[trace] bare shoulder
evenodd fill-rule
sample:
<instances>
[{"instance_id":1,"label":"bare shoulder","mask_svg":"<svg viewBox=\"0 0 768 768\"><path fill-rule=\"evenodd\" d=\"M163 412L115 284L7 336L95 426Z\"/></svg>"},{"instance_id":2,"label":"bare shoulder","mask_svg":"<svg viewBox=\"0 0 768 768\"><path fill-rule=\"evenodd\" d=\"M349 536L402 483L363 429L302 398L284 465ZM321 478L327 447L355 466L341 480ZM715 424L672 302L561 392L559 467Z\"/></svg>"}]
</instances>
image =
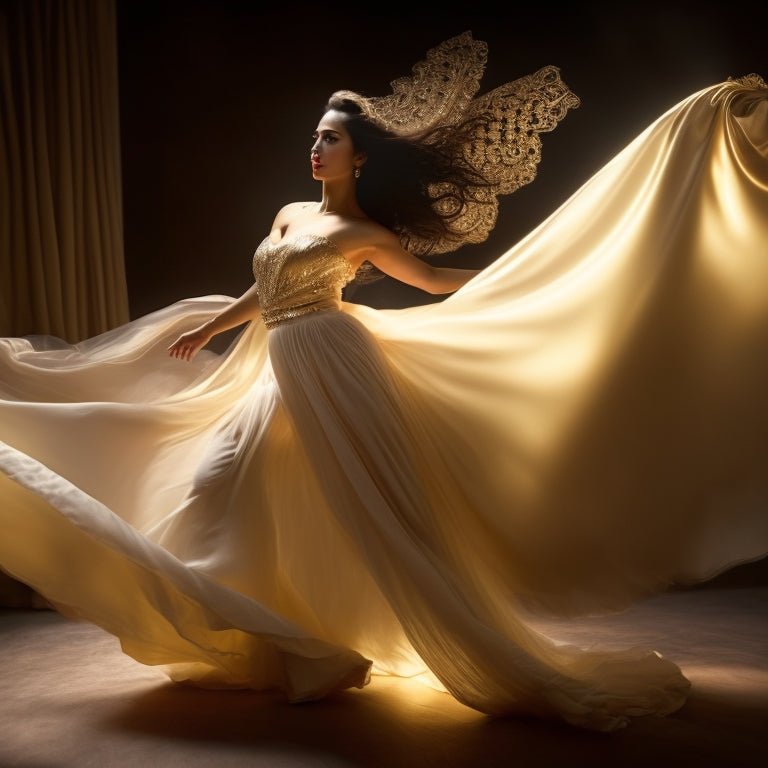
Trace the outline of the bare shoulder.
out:
<instances>
[{"instance_id":1,"label":"bare shoulder","mask_svg":"<svg viewBox=\"0 0 768 768\"><path fill-rule=\"evenodd\" d=\"M337 241L344 251L346 256L357 266L363 262L372 258L377 252L386 251L402 251L399 239L395 233L377 222L369 219L349 220L339 233Z\"/></svg>"},{"instance_id":2,"label":"bare shoulder","mask_svg":"<svg viewBox=\"0 0 768 768\"><path fill-rule=\"evenodd\" d=\"M306 215L307 211L317 206L316 202L303 201L301 202L293 202L286 204L280 208L275 217L273 225L273 229L284 229L288 226L300 216Z\"/></svg>"}]
</instances>

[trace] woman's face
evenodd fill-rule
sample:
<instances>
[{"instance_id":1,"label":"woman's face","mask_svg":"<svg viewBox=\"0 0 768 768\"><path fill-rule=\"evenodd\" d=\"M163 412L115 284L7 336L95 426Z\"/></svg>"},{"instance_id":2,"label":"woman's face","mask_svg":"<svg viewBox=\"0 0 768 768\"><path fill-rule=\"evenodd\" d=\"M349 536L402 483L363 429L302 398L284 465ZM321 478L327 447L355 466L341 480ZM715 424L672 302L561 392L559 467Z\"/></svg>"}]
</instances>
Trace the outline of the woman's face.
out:
<instances>
[{"instance_id":1,"label":"woman's face","mask_svg":"<svg viewBox=\"0 0 768 768\"><path fill-rule=\"evenodd\" d=\"M325 181L343 178L352 178L354 169L362 164L365 158L364 153L356 152L350 135L345 127L345 114L335 110L330 110L324 114L313 135L314 142L311 151L312 174L315 179Z\"/></svg>"}]
</instances>

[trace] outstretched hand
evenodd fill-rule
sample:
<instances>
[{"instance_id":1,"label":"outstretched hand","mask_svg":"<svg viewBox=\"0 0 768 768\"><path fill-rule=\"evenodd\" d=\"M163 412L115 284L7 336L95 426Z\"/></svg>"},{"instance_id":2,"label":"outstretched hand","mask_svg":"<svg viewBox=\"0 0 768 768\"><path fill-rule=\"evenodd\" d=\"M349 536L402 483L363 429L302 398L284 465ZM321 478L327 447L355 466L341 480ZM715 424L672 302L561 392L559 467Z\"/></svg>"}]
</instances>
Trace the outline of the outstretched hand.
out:
<instances>
[{"instance_id":1,"label":"outstretched hand","mask_svg":"<svg viewBox=\"0 0 768 768\"><path fill-rule=\"evenodd\" d=\"M182 334L173 344L168 347L170 356L183 360L190 361L196 356L199 351L210 340L211 336L200 328Z\"/></svg>"}]
</instances>

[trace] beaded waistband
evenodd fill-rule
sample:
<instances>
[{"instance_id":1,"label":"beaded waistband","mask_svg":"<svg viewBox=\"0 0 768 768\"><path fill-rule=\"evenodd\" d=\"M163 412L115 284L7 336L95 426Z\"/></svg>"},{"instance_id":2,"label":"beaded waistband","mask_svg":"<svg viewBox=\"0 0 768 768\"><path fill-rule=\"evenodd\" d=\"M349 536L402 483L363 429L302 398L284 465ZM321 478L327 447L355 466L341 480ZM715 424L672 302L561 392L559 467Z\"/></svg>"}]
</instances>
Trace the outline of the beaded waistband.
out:
<instances>
[{"instance_id":1,"label":"beaded waistband","mask_svg":"<svg viewBox=\"0 0 768 768\"><path fill-rule=\"evenodd\" d=\"M290 320L319 311L338 310L338 303L330 299L297 306L268 309L262 309L262 319L267 329L273 329L285 321Z\"/></svg>"}]
</instances>

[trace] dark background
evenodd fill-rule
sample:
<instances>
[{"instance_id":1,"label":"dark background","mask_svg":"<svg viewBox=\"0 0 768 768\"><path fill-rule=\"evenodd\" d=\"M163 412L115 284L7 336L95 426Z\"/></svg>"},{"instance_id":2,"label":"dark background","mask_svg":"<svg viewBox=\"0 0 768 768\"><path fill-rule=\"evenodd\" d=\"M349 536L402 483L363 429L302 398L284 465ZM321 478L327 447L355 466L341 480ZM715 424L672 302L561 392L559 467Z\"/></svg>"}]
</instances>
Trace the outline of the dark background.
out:
<instances>
[{"instance_id":1,"label":"dark background","mask_svg":"<svg viewBox=\"0 0 768 768\"><path fill-rule=\"evenodd\" d=\"M488 64L480 93L552 63L582 100L553 133L543 135L543 159L534 182L502 200L498 227L486 242L440 258L443 265L484 266L532 229L647 125L687 95L728 78L756 72L768 76L768 2L584 3L561 8L554 3L464 3L458 10L451 5L386 2L267 3L241 0L118 0L119 63L126 261L133 318L181 298L209 294L238 295L251 284L250 256L267 231L278 208L289 201L319 199L320 185L311 179L308 152L322 105L333 90L346 87L369 95L387 95L391 79L410 74L412 65L440 41L467 30L489 45ZM357 292L353 298L378 307L437 300L387 279Z\"/></svg>"}]
</instances>

